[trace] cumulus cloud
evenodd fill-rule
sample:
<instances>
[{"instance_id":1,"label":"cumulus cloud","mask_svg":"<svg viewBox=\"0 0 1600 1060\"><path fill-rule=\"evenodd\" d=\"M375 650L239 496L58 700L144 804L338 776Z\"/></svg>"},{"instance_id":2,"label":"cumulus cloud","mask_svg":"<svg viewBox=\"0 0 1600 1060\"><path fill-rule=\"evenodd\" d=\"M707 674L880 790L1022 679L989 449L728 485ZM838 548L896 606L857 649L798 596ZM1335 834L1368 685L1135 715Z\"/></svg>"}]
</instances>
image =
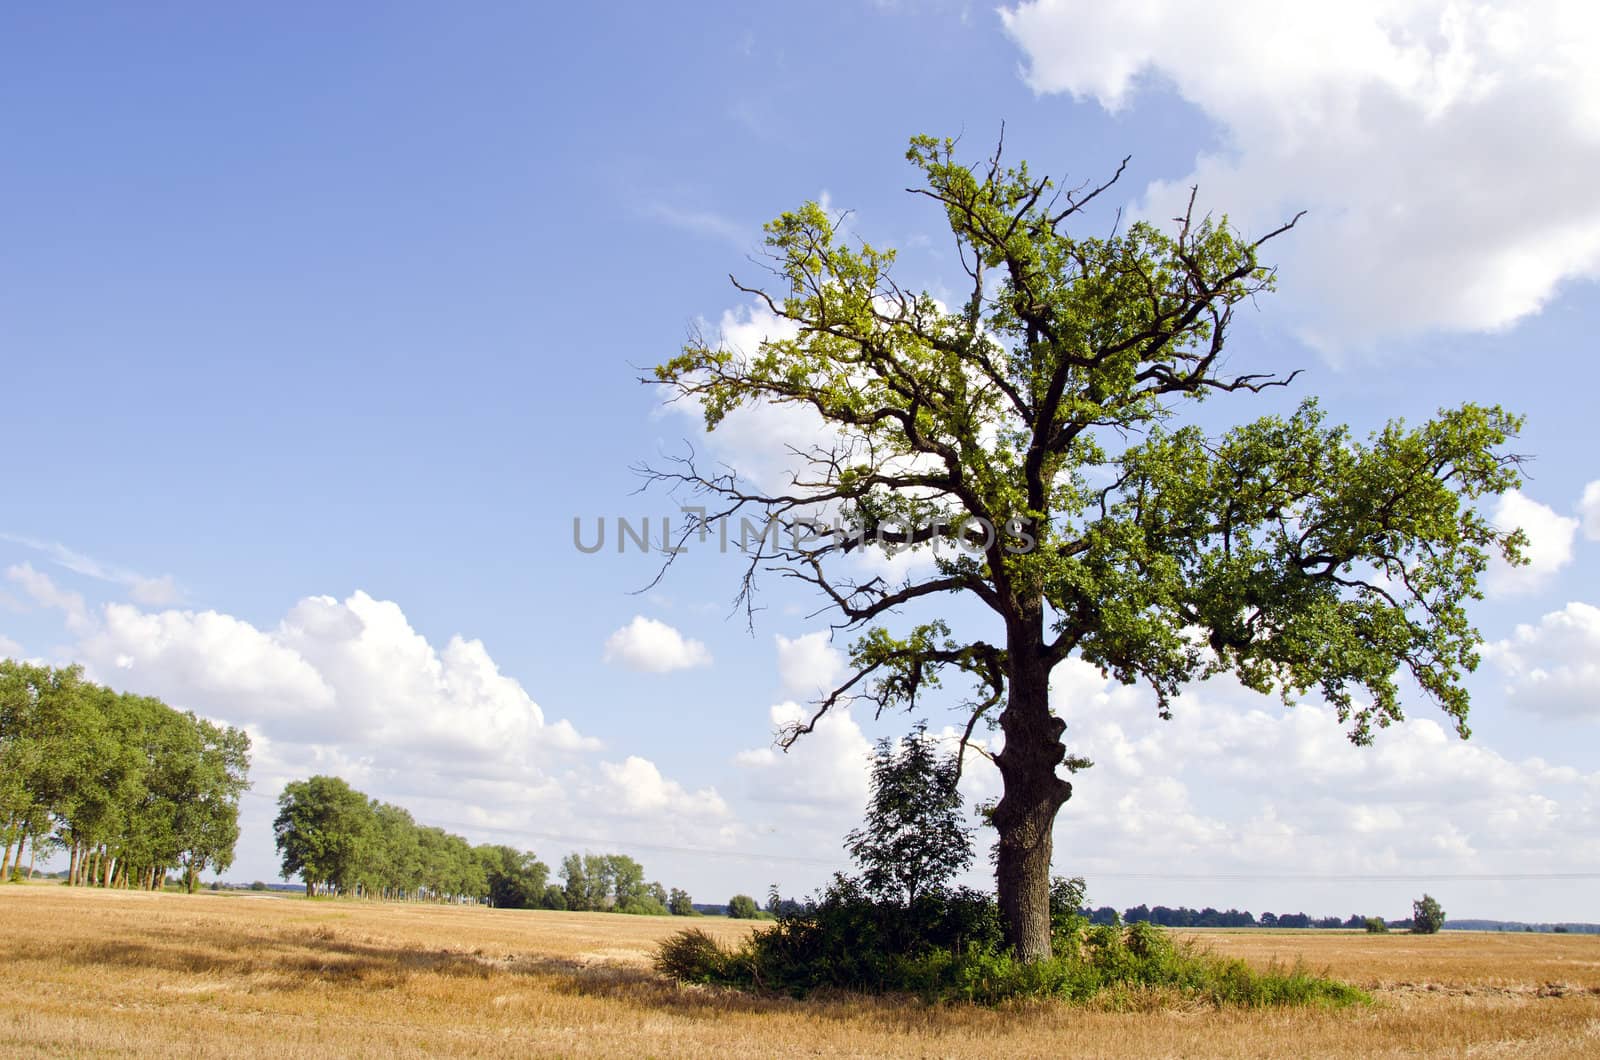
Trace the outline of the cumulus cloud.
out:
<instances>
[{"instance_id":1,"label":"cumulus cloud","mask_svg":"<svg viewBox=\"0 0 1600 1060\"><path fill-rule=\"evenodd\" d=\"M1001 11L1004 28L1026 55L1025 79L1036 92L1094 99L1110 112L1137 106L1140 93L1168 87L1218 126L1222 146L1201 156L1182 180L1149 184L1141 211L1152 218L1168 218L1198 183L1204 207L1227 213L1246 233L1261 234L1303 207L1311 211L1295 234L1273 245L1270 257L1284 266L1286 294L1307 338L1330 348L1432 329L1500 329L1541 308L1567 280L1594 276L1600 264L1600 187L1587 176L1600 168L1600 76L1591 58L1600 42L1600 13L1580 0L1529 0L1516 4L1460 3L1444 0L1309 5L1253 0L1207 8L1166 0L1112 6L1078 0L1035 0Z\"/></svg>"},{"instance_id":2,"label":"cumulus cloud","mask_svg":"<svg viewBox=\"0 0 1600 1060\"><path fill-rule=\"evenodd\" d=\"M1579 513L1582 527L1585 538L1592 541L1600 541L1600 479L1587 484L1583 492L1579 506Z\"/></svg>"},{"instance_id":3,"label":"cumulus cloud","mask_svg":"<svg viewBox=\"0 0 1600 1060\"><path fill-rule=\"evenodd\" d=\"M297 603L274 629L264 629L217 611L144 611L127 604L107 604L98 627L79 643L80 656L113 683L150 692L177 705L256 725L278 742L315 745L350 744L471 763L471 768L520 766L537 750L591 747L566 721L551 723L518 682L500 672L480 641L454 636L440 650L415 631L398 605L358 591L343 601L327 596L308 597Z\"/></svg>"},{"instance_id":4,"label":"cumulus cloud","mask_svg":"<svg viewBox=\"0 0 1600 1060\"><path fill-rule=\"evenodd\" d=\"M780 683L785 693L797 697L816 698L834 689L847 672L845 654L832 644L829 632L824 630L789 638L780 634L776 636L777 662Z\"/></svg>"},{"instance_id":5,"label":"cumulus cloud","mask_svg":"<svg viewBox=\"0 0 1600 1060\"><path fill-rule=\"evenodd\" d=\"M735 757L736 764L749 771L751 797L760 801L783 803L802 814L831 813L846 809L857 817L867 795L867 768L872 746L848 708L833 709L816 723L816 727L786 752L771 746L740 751ZM813 709L789 699L770 708L769 717L775 732L810 717Z\"/></svg>"},{"instance_id":6,"label":"cumulus cloud","mask_svg":"<svg viewBox=\"0 0 1600 1060\"><path fill-rule=\"evenodd\" d=\"M16 641L0 633L0 658L22 659L24 655L21 645Z\"/></svg>"},{"instance_id":7,"label":"cumulus cloud","mask_svg":"<svg viewBox=\"0 0 1600 1060\"><path fill-rule=\"evenodd\" d=\"M358 591L344 600L319 595L300 600L276 625L263 627L217 611L146 611L130 604L108 603L89 622L72 651L96 680L158 696L174 706L243 727L252 736L252 785L242 821L241 855L253 860L271 848L271 803L283 781L316 773L338 774L369 794L406 806L422 822L544 850L538 827L577 832L611 849L665 842L729 848L740 840L738 826L715 786L686 787L637 754L614 763L589 757L601 746L564 720L551 720L517 680L501 670L481 641L455 636L437 646L415 630L399 606Z\"/></svg>"},{"instance_id":8,"label":"cumulus cloud","mask_svg":"<svg viewBox=\"0 0 1600 1060\"><path fill-rule=\"evenodd\" d=\"M628 756L623 763L601 763L600 770L606 784L607 805L613 800L620 802L625 809L638 816L685 816L716 819L728 816L728 806L714 788L703 788L693 792L688 791L678 782L664 777L653 762L638 756Z\"/></svg>"},{"instance_id":9,"label":"cumulus cloud","mask_svg":"<svg viewBox=\"0 0 1600 1060\"><path fill-rule=\"evenodd\" d=\"M607 663L617 663L642 672L659 673L710 665L712 661L711 654L702 642L684 637L677 629L663 622L636 615L630 623L614 632L606 641L603 658Z\"/></svg>"},{"instance_id":10,"label":"cumulus cloud","mask_svg":"<svg viewBox=\"0 0 1600 1060\"><path fill-rule=\"evenodd\" d=\"M1499 498L1491 520L1500 529L1522 528L1528 539L1524 552L1529 562L1526 566L1513 567L1498 558L1494 559L1487 574L1485 588L1490 594L1507 595L1535 591L1545 586L1553 575L1572 561L1573 545L1580 520L1560 515L1548 506L1531 499L1514 489Z\"/></svg>"},{"instance_id":11,"label":"cumulus cloud","mask_svg":"<svg viewBox=\"0 0 1600 1060\"><path fill-rule=\"evenodd\" d=\"M1251 884L1251 876L1282 873L1289 876L1570 871L1600 854L1600 824L1591 811L1600 777L1535 758L1515 759L1475 740L1462 742L1419 703L1412 720L1380 733L1374 747L1353 747L1330 708L1307 702L1288 710L1223 678L1194 687L1176 701L1173 721L1159 721L1148 693L1105 683L1087 667L1073 661L1053 698L1069 724L1069 747L1096 762L1080 776L1057 824L1057 862L1088 875L1097 893L1131 899L1222 902L1340 912L1391 895L1382 885L1338 883ZM1195 882L1122 884L1119 876L1194 873ZM980 759L972 768L992 772Z\"/></svg>"},{"instance_id":12,"label":"cumulus cloud","mask_svg":"<svg viewBox=\"0 0 1600 1060\"><path fill-rule=\"evenodd\" d=\"M669 411L687 420L703 437L698 441L714 459L736 469L738 474L767 493L780 492L791 486L800 463L794 452L828 446L839 437L837 431L827 426L815 411L805 406L757 401L730 411L711 433L704 433L703 411L698 404L680 400L667 406ZM744 306L725 311L714 328L707 326L708 340L737 355L755 357L764 341L788 339L798 335L798 326L759 306ZM730 527L730 537L737 537L738 527Z\"/></svg>"},{"instance_id":13,"label":"cumulus cloud","mask_svg":"<svg viewBox=\"0 0 1600 1060\"><path fill-rule=\"evenodd\" d=\"M1570 602L1561 610L1545 614L1537 623L1518 625L1510 638L1486 646L1484 654L1501 668L1508 680L1504 690L1511 705L1553 718L1579 718L1600 719L1600 608L1581 602Z\"/></svg>"}]
</instances>

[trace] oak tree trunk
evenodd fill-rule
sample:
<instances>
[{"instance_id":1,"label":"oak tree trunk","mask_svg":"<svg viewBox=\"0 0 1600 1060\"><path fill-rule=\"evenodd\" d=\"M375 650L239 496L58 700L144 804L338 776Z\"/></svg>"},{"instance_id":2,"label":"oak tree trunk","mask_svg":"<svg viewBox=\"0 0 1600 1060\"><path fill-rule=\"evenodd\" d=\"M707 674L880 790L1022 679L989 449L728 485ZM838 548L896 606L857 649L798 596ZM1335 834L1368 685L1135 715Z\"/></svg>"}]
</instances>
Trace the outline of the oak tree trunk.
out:
<instances>
[{"instance_id":1,"label":"oak tree trunk","mask_svg":"<svg viewBox=\"0 0 1600 1060\"><path fill-rule=\"evenodd\" d=\"M1007 705L999 720L1005 743L996 759L1003 781L1003 795L991 818L999 835L996 870L998 900L1007 942L1021 959L1034 962L1051 956L1049 896L1052 853L1052 826L1060 808L1071 796L1072 786L1055 772L1066 755L1061 738L1066 724L1051 713L1049 705L1049 662L1042 638L1042 613L1034 608L1008 629L1009 683Z\"/></svg>"}]
</instances>

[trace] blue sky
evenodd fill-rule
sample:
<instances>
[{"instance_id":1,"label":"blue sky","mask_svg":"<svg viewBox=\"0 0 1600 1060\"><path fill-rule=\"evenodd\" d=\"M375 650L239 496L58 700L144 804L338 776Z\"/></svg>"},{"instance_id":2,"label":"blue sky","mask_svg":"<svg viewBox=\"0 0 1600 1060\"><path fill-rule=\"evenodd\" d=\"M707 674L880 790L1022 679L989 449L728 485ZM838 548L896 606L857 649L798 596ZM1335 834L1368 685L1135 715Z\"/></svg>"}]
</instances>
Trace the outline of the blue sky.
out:
<instances>
[{"instance_id":1,"label":"blue sky","mask_svg":"<svg viewBox=\"0 0 1600 1060\"><path fill-rule=\"evenodd\" d=\"M1423 884L1383 877L1426 873L1450 912L1593 919L1583 881L1460 878L1590 871L1600 858L1600 559L1600 471L1588 365L1600 315L1600 85L1582 57L1600 35L1575 5L1546 4L1453 15L1436 3L1313 14L1246 5L1198 22L1166 4L1111 22L1092 5L1046 4L1011 10L911 3L571 8L378 4L224 12L211 5L15 7L0 16L0 109L10 150L0 157L0 357L7 498L0 515L0 650L89 666L96 678L251 728L260 746L235 878L276 875L265 821L282 780L326 769L471 836L530 845L552 862L569 848L623 848L704 901L778 881L798 893L843 865L838 838L859 816L864 742L904 723L845 717L786 759L769 750L774 718L835 666L805 599L774 589L752 633L728 609L739 569L732 558L697 552L649 595L652 559L573 549L572 519L672 514L669 498L636 496L632 466L684 441L754 464L789 423L756 417L719 441L636 381L697 324L754 342L764 324L726 278L751 275L763 221L822 196L874 242L904 248L901 278L939 293L955 273L935 212L904 192L911 133L961 134L978 154L1004 125L1011 152L1076 183L1134 156L1115 204L1156 219L1194 181L1204 205L1259 233L1302 206L1312 212L1282 246L1282 289L1239 323L1236 363L1307 370L1300 389L1361 428L1466 400L1497 401L1526 414L1532 481L1501 513L1534 537L1536 567L1498 575L1476 617L1491 647L1475 687L1472 743L1441 742L1431 707L1363 753L1345 749L1314 704L1291 711L1233 688L1201 688L1174 724L1156 724L1148 698L1073 670L1057 690L1075 736L1094 759L1058 832L1058 868L1089 875L1093 899L1396 914ZM1260 414L1270 402L1211 407L1219 422Z\"/></svg>"}]
</instances>

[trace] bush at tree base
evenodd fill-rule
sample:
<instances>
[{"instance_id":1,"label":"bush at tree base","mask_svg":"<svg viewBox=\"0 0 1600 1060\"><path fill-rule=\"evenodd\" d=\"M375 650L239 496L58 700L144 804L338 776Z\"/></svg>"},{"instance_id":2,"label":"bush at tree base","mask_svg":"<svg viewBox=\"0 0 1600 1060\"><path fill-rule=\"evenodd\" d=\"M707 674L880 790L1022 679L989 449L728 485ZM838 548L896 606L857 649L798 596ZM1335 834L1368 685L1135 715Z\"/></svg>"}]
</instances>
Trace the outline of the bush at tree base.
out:
<instances>
[{"instance_id":1,"label":"bush at tree base","mask_svg":"<svg viewBox=\"0 0 1600 1060\"><path fill-rule=\"evenodd\" d=\"M1014 998L1053 997L1076 1002L1104 1000L1116 1005L1158 990L1220 1005L1342 1005L1370 999L1361 990L1295 966L1254 970L1241 960L1215 956L1191 945L1176 943L1168 932L1148 923L1091 926L1081 914L1082 881L1057 880L1052 899L1077 899L1070 904L1051 903L1055 955L1038 962L1023 962L1005 948L999 910L991 894L964 888L927 894L910 903L874 902L857 880L839 875L809 908L781 917L774 927L754 933L731 950L700 929L685 930L663 942L653 958L657 970L679 981L720 985L801 997L822 990L909 994L931 1001L966 1001L991 1004Z\"/></svg>"}]
</instances>

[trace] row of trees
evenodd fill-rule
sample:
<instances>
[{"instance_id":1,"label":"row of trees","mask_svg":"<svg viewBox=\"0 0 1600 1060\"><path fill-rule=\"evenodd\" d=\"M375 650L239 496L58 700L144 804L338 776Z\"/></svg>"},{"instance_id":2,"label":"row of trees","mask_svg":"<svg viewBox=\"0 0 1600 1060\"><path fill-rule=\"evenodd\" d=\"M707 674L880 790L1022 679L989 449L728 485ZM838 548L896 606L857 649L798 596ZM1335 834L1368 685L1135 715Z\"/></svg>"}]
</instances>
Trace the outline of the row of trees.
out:
<instances>
[{"instance_id":1,"label":"row of trees","mask_svg":"<svg viewBox=\"0 0 1600 1060\"><path fill-rule=\"evenodd\" d=\"M561 861L559 883L552 881L550 867L533 853L504 845L473 844L441 828L418 824L405 808L370 798L335 776L316 776L284 786L274 827L283 878L302 877L308 895L350 895L402 901L484 902L499 908L545 908L661 915L694 915L689 894L646 880L642 864L621 854L570 854Z\"/></svg>"},{"instance_id":2,"label":"row of trees","mask_svg":"<svg viewBox=\"0 0 1600 1060\"><path fill-rule=\"evenodd\" d=\"M238 800L247 786L250 741L246 733L173 709L157 699L113 690L84 679L81 666L58 668L0 659L0 842L0 879L10 879L27 855L30 876L38 853L69 852L69 884L158 888L172 871L180 874L189 890L195 890L203 869L224 870L231 865L238 836Z\"/></svg>"},{"instance_id":3,"label":"row of trees","mask_svg":"<svg viewBox=\"0 0 1600 1060\"><path fill-rule=\"evenodd\" d=\"M1242 927L1353 929L1367 928L1372 917L1353 913L1348 919L1335 916L1313 917L1302 912L1280 913L1264 912L1258 917L1249 912L1230 908L1222 912L1209 906L1198 910L1183 906L1172 908L1161 905L1150 907L1141 904L1118 913L1113 907L1104 906L1085 912L1091 923L1098 924L1146 922L1167 927L1226 928ZM1390 927L1410 927L1411 921L1392 921Z\"/></svg>"}]
</instances>

